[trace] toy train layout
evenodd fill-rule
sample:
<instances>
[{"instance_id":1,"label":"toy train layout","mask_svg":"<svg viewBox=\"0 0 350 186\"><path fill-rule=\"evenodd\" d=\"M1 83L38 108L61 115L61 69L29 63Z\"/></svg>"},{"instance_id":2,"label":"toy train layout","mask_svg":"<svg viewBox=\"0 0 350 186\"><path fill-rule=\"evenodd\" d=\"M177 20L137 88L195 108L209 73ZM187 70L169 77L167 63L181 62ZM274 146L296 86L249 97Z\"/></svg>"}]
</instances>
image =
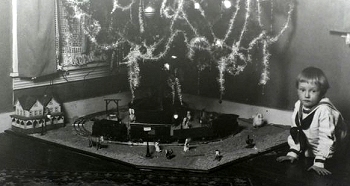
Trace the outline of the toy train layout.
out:
<instances>
[{"instance_id":1,"label":"toy train layout","mask_svg":"<svg viewBox=\"0 0 350 186\"><path fill-rule=\"evenodd\" d=\"M162 109L149 103L151 101L139 100L135 100L133 105L128 107L128 115L124 118L119 118L119 109L115 112L107 112L108 108L106 105L106 113L107 117L102 119L97 119L97 117L83 117L76 120L73 125L79 134L89 137L91 145L102 141L139 142L149 141L163 143L171 143L177 141L184 142L188 137L192 140L212 140L226 137L239 132L239 126L237 121L238 115L232 114L222 114L214 112L208 112L204 110L199 110L201 111L191 109L185 104L175 107L171 104L163 104L171 102L168 100L163 100ZM186 113L191 113L190 119L191 125L186 127L182 125L185 119L186 121ZM92 130L90 131L84 128L84 123L89 120L93 120Z\"/></svg>"}]
</instances>

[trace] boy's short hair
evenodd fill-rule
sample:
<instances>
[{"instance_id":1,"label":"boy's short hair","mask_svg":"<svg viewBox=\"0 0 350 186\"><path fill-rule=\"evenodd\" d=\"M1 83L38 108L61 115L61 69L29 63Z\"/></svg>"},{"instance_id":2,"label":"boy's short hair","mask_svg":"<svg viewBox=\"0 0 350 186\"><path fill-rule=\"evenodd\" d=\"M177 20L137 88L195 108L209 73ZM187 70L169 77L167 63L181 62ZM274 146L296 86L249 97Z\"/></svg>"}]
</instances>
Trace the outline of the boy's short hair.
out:
<instances>
[{"instance_id":1,"label":"boy's short hair","mask_svg":"<svg viewBox=\"0 0 350 186\"><path fill-rule=\"evenodd\" d=\"M321 94L325 95L324 94L326 93L330 86L329 85L328 80L326 76L322 70L318 68L314 67L306 67L298 76L296 82L296 86L298 89L299 83L304 82L310 83L314 83L320 88Z\"/></svg>"}]
</instances>

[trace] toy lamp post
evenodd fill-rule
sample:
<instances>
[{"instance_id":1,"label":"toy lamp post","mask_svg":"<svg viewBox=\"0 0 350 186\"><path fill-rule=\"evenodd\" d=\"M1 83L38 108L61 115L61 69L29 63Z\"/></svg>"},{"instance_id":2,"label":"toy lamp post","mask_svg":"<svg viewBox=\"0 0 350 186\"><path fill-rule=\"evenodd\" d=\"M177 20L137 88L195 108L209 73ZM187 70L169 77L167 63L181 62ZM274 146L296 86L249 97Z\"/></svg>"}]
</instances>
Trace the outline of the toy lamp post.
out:
<instances>
[{"instance_id":1,"label":"toy lamp post","mask_svg":"<svg viewBox=\"0 0 350 186\"><path fill-rule=\"evenodd\" d=\"M145 127L143 128L146 133L147 147L146 152L146 156L147 158L151 158L151 154L149 148L149 138L148 140L149 136L148 137L150 130L151 132L151 127Z\"/></svg>"},{"instance_id":2,"label":"toy lamp post","mask_svg":"<svg viewBox=\"0 0 350 186\"><path fill-rule=\"evenodd\" d=\"M174 121L173 119L173 123L176 127L178 124L178 119L179 115L176 113L174 113L173 117Z\"/></svg>"},{"instance_id":3,"label":"toy lamp post","mask_svg":"<svg viewBox=\"0 0 350 186\"><path fill-rule=\"evenodd\" d=\"M47 119L51 120L52 116L50 111L49 108L45 107L44 110L43 115L44 113L44 122L41 127L41 135L44 135L44 133L46 130L46 125Z\"/></svg>"}]
</instances>

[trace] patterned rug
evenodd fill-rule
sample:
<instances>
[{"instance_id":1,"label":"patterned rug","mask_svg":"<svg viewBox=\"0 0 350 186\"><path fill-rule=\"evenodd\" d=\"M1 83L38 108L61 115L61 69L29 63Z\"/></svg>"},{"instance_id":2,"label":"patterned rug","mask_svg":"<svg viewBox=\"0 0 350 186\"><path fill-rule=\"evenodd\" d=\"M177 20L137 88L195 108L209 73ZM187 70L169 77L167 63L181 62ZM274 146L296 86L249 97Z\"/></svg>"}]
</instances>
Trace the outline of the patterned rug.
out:
<instances>
[{"instance_id":1,"label":"patterned rug","mask_svg":"<svg viewBox=\"0 0 350 186\"><path fill-rule=\"evenodd\" d=\"M123 172L80 172L58 171L23 170L0 170L0 185L8 186L17 185L24 185L33 186L42 185L46 186L57 185L66 185L70 186L79 185L90 185L94 186L109 185L135 186L140 185L147 185L172 186L189 186L193 185L198 186L248 186L252 185L250 179L246 177L239 178L237 177L225 177L211 176L200 174L190 174L186 175L182 174L171 174L148 172L137 173Z\"/></svg>"}]
</instances>

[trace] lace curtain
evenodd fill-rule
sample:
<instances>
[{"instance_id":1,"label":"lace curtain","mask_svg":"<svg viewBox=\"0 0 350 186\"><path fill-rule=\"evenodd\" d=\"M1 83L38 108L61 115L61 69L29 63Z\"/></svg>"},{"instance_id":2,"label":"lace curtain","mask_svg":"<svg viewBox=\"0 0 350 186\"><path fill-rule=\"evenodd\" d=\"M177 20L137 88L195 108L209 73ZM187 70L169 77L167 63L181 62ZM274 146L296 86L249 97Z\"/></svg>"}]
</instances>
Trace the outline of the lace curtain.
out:
<instances>
[{"instance_id":1,"label":"lace curtain","mask_svg":"<svg viewBox=\"0 0 350 186\"><path fill-rule=\"evenodd\" d=\"M56 43L57 47L57 51L59 54L60 59L59 62L59 66L63 68L72 67L83 66L91 62L97 62L105 61L106 57L104 54L96 52L95 47L90 41L89 43L89 39L84 33L87 28L85 28L91 20L87 17L83 16L79 17L71 13L64 4L67 0L57 0L57 10L56 17L58 21L57 28Z\"/></svg>"}]
</instances>

